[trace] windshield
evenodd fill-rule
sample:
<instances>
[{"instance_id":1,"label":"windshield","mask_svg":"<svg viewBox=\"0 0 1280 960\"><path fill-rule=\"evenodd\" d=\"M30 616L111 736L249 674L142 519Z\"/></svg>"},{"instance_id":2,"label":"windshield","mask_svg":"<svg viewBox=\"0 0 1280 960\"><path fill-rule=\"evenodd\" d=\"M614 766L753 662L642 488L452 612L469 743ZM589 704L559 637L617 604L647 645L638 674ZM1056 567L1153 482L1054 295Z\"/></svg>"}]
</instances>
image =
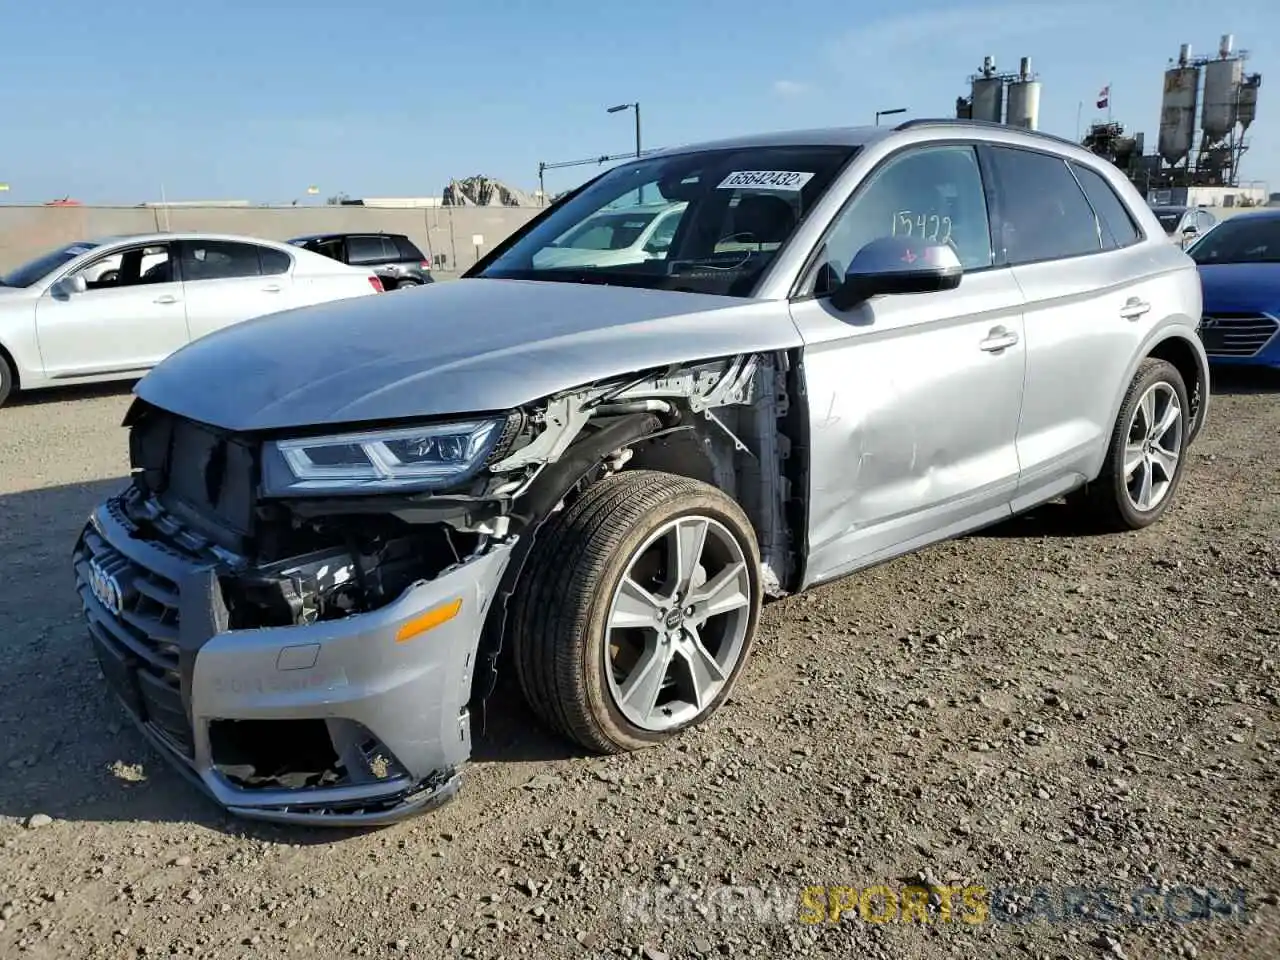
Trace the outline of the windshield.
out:
<instances>
[{"instance_id":1,"label":"windshield","mask_svg":"<svg viewBox=\"0 0 1280 960\"><path fill-rule=\"evenodd\" d=\"M1158 221L1166 233L1172 234L1183 216L1184 211L1180 210L1155 210Z\"/></svg>"},{"instance_id":2,"label":"windshield","mask_svg":"<svg viewBox=\"0 0 1280 960\"><path fill-rule=\"evenodd\" d=\"M0 283L5 286L23 288L32 286L54 270L98 246L96 242L81 242L62 247L25 264L0 278Z\"/></svg>"},{"instance_id":3,"label":"windshield","mask_svg":"<svg viewBox=\"0 0 1280 960\"><path fill-rule=\"evenodd\" d=\"M1244 217L1221 222L1188 251L1194 261L1204 264L1280 262L1280 217Z\"/></svg>"},{"instance_id":4,"label":"windshield","mask_svg":"<svg viewBox=\"0 0 1280 960\"><path fill-rule=\"evenodd\" d=\"M611 170L546 215L524 236L477 275L490 278L626 285L748 297L753 295L761 276L858 148L851 146L782 146L716 150L637 160Z\"/></svg>"}]
</instances>

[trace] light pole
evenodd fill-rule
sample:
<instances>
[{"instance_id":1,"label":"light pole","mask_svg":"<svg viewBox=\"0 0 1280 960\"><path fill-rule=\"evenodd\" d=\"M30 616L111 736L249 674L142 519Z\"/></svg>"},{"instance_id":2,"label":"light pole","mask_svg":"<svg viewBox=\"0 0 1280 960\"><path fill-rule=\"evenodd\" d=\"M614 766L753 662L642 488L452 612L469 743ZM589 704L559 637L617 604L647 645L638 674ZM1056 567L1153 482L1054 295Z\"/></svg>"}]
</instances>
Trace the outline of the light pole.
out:
<instances>
[{"instance_id":1,"label":"light pole","mask_svg":"<svg viewBox=\"0 0 1280 960\"><path fill-rule=\"evenodd\" d=\"M641 123L640 104L636 102L634 103L626 103L613 106L607 109L607 113L616 113L630 109L635 111L635 154L637 158L641 156Z\"/></svg>"},{"instance_id":2,"label":"light pole","mask_svg":"<svg viewBox=\"0 0 1280 960\"><path fill-rule=\"evenodd\" d=\"M900 107L876 111L875 114L875 125L879 127L880 119L883 116L901 114L907 112L907 108Z\"/></svg>"},{"instance_id":3,"label":"light pole","mask_svg":"<svg viewBox=\"0 0 1280 960\"><path fill-rule=\"evenodd\" d=\"M620 104L607 108L607 112L611 114L616 113L630 109L635 111L635 155L638 159L641 155L641 121L640 106L638 102ZM637 202L641 204L644 202L643 185L637 190Z\"/></svg>"}]
</instances>

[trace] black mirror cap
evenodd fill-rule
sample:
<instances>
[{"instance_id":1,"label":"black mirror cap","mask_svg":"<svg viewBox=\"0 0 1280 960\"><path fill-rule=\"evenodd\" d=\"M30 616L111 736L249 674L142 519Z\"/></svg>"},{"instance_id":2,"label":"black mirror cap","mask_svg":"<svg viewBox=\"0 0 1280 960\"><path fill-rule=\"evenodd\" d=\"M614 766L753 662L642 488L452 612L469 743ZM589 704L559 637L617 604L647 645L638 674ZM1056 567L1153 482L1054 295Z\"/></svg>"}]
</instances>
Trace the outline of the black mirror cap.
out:
<instances>
[{"instance_id":1,"label":"black mirror cap","mask_svg":"<svg viewBox=\"0 0 1280 960\"><path fill-rule=\"evenodd\" d=\"M963 269L955 250L948 244L902 237L882 237L872 241L858 251L845 274L844 281L831 295L832 306L841 311L848 310L873 296L935 292L955 289L961 282Z\"/></svg>"}]
</instances>

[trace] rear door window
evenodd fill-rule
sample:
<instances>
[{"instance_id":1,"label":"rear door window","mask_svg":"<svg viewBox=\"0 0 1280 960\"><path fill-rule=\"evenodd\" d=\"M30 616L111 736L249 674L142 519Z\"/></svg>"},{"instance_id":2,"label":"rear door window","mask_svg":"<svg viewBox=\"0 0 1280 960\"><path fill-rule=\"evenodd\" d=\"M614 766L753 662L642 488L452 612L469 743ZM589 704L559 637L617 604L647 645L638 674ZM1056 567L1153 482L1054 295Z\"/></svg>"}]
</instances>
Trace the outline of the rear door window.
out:
<instances>
[{"instance_id":1,"label":"rear door window","mask_svg":"<svg viewBox=\"0 0 1280 960\"><path fill-rule=\"evenodd\" d=\"M187 240L180 243L180 264L183 281L193 281L252 277L261 275L262 266L257 245L226 241L203 241Z\"/></svg>"},{"instance_id":2,"label":"rear door window","mask_svg":"<svg viewBox=\"0 0 1280 960\"><path fill-rule=\"evenodd\" d=\"M265 276L279 275L287 272L293 263L290 256L284 252L265 247L259 247L260 267L261 274Z\"/></svg>"},{"instance_id":3,"label":"rear door window","mask_svg":"<svg viewBox=\"0 0 1280 960\"><path fill-rule=\"evenodd\" d=\"M996 244L1011 265L1031 264L1100 252L1102 248L1099 223L1080 186L1063 158L1026 149L988 145L988 149L999 188L1001 220L995 233Z\"/></svg>"},{"instance_id":4,"label":"rear door window","mask_svg":"<svg viewBox=\"0 0 1280 960\"><path fill-rule=\"evenodd\" d=\"M399 253L389 254L383 237L377 236L357 236L347 237L347 263L354 265L366 265L377 264L399 259Z\"/></svg>"}]
</instances>

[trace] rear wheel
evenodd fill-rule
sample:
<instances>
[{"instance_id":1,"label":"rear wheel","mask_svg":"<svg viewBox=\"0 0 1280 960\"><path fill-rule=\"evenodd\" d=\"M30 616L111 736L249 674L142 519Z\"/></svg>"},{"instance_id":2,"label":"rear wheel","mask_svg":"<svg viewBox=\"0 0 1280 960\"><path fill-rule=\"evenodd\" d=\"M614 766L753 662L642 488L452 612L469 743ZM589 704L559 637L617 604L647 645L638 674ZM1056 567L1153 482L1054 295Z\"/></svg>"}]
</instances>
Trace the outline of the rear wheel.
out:
<instances>
[{"instance_id":1,"label":"rear wheel","mask_svg":"<svg viewBox=\"0 0 1280 960\"><path fill-rule=\"evenodd\" d=\"M417 280L407 279L398 282L395 288L397 290L416 288L422 285Z\"/></svg>"},{"instance_id":2,"label":"rear wheel","mask_svg":"<svg viewBox=\"0 0 1280 960\"><path fill-rule=\"evenodd\" d=\"M513 610L513 651L519 684L533 711L550 727L594 751L616 753L661 743L712 715L728 697L750 654L760 610L759 555L754 531L739 505L716 488L683 477L652 471L633 471L609 477L589 487L580 499L547 521L531 556Z\"/></svg>"},{"instance_id":3,"label":"rear wheel","mask_svg":"<svg viewBox=\"0 0 1280 960\"><path fill-rule=\"evenodd\" d=\"M1098 478L1070 498L1070 502L1107 530L1138 530L1154 523L1169 509L1184 470L1186 445L1190 432L1190 407L1185 382L1176 367L1163 360L1148 358L1141 363L1121 405L1104 466Z\"/></svg>"}]
</instances>

